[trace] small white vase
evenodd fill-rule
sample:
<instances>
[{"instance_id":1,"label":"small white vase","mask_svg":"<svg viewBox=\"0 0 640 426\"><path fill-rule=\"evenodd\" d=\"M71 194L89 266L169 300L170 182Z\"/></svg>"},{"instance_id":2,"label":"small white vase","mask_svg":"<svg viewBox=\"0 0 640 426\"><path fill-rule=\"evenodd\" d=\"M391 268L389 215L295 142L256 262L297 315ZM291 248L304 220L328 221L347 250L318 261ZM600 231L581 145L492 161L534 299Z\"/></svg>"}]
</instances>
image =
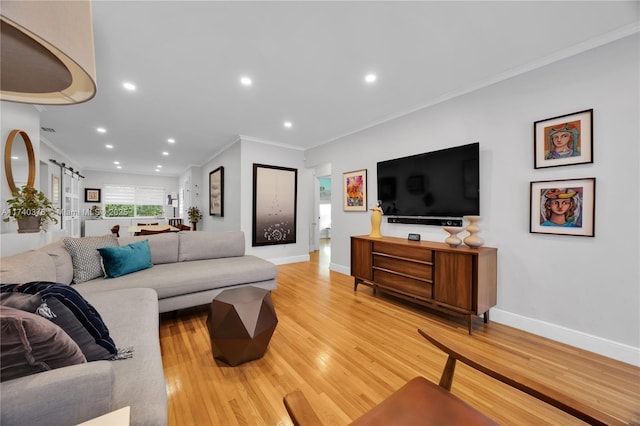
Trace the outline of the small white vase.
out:
<instances>
[{"instance_id":1,"label":"small white vase","mask_svg":"<svg viewBox=\"0 0 640 426\"><path fill-rule=\"evenodd\" d=\"M480 216L463 216L469 223L465 230L471 234L464 239L464 243L471 248L476 248L480 247L484 244L484 240L476 234L481 230L477 223L481 220Z\"/></svg>"},{"instance_id":2,"label":"small white vase","mask_svg":"<svg viewBox=\"0 0 640 426\"><path fill-rule=\"evenodd\" d=\"M464 229L463 227L445 227L443 228L447 233L448 231L449 235L445 240L444 242L450 246L452 248L458 247L458 246L462 244L462 240L456 235L465 230Z\"/></svg>"}]
</instances>

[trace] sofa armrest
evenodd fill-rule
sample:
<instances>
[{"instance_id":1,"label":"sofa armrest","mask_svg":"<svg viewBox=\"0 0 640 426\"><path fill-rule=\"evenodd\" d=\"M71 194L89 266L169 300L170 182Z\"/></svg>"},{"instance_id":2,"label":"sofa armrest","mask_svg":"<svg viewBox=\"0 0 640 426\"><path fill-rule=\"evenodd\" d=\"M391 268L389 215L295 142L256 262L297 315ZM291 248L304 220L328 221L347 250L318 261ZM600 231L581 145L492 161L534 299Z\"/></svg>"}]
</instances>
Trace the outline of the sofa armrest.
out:
<instances>
[{"instance_id":1,"label":"sofa armrest","mask_svg":"<svg viewBox=\"0 0 640 426\"><path fill-rule=\"evenodd\" d=\"M60 368L0 383L0 422L3 426L33 424L74 425L107 413L113 410L112 395L114 372L110 363L115 361L97 361L89 363Z\"/></svg>"}]
</instances>

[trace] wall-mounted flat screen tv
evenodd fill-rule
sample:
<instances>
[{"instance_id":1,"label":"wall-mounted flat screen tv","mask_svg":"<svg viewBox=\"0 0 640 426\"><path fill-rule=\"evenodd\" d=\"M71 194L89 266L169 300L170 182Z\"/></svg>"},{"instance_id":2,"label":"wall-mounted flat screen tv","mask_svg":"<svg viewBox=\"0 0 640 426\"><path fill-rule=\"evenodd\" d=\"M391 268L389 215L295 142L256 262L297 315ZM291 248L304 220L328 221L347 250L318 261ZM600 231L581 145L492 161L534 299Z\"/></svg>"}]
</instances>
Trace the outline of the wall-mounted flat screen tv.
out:
<instances>
[{"instance_id":1,"label":"wall-mounted flat screen tv","mask_svg":"<svg viewBox=\"0 0 640 426\"><path fill-rule=\"evenodd\" d=\"M378 199L382 202L381 206L385 215L395 216L444 217L457 217L480 214L479 181L479 142L385 161L377 162L377 181Z\"/></svg>"}]
</instances>

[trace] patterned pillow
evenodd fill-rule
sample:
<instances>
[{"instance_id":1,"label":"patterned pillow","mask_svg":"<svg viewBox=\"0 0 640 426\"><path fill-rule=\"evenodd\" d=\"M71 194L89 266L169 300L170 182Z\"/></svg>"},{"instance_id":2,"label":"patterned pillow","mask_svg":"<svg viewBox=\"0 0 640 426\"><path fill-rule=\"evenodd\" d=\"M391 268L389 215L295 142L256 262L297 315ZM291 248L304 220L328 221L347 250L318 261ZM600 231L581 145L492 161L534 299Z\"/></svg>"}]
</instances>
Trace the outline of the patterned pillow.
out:
<instances>
[{"instance_id":1,"label":"patterned pillow","mask_svg":"<svg viewBox=\"0 0 640 426\"><path fill-rule=\"evenodd\" d=\"M0 341L0 381L8 380L57 368L83 363L87 362L77 344L59 327L46 319L34 314L7 306L0 305L0 322L2 337Z\"/></svg>"},{"instance_id":2,"label":"patterned pillow","mask_svg":"<svg viewBox=\"0 0 640 426\"><path fill-rule=\"evenodd\" d=\"M63 241L72 258L73 270L73 283L80 283L104 276L100 254L97 249L105 247L115 247L119 245L116 236L112 234L95 237L69 238L64 238Z\"/></svg>"}]
</instances>

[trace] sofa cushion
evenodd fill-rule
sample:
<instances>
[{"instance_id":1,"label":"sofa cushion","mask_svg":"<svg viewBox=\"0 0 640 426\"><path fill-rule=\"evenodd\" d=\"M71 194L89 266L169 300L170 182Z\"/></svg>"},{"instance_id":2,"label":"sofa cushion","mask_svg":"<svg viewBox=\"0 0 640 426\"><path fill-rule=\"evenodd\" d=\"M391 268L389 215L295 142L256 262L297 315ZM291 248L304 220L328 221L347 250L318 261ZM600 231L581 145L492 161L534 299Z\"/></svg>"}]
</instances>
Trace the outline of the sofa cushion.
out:
<instances>
[{"instance_id":1,"label":"sofa cushion","mask_svg":"<svg viewBox=\"0 0 640 426\"><path fill-rule=\"evenodd\" d=\"M0 382L44 371L87 362L85 358L77 344L59 327L46 319L32 313L6 306L0 305L0 325L2 337L0 341Z\"/></svg>"},{"instance_id":2,"label":"sofa cushion","mask_svg":"<svg viewBox=\"0 0 640 426\"><path fill-rule=\"evenodd\" d=\"M101 359L109 359L115 356L118 352L115 344L109 333L109 330L96 309L78 293L76 289L70 286L49 282L32 282L19 285L6 284L0 286L0 292L17 292L25 294L39 295L47 305L38 309L40 315L45 316L53 322L64 327L68 334L76 340L92 360ZM91 336L91 340L86 337L87 332ZM75 319L71 318L68 311L72 313ZM85 331L79 330L80 325ZM63 310L62 306L68 308Z\"/></svg>"},{"instance_id":3,"label":"sofa cushion","mask_svg":"<svg viewBox=\"0 0 640 426\"><path fill-rule=\"evenodd\" d=\"M0 282L5 283L22 283L35 280L52 281L56 280L55 266L54 262L47 253L37 250L33 250L11 256L3 257L0 263Z\"/></svg>"},{"instance_id":4,"label":"sofa cushion","mask_svg":"<svg viewBox=\"0 0 640 426\"><path fill-rule=\"evenodd\" d=\"M73 270L73 283L79 283L93 279L104 275L102 267L101 257L97 250L98 248L119 246L118 241L114 234L109 234L103 236L75 238L64 238L63 241L72 258Z\"/></svg>"},{"instance_id":5,"label":"sofa cushion","mask_svg":"<svg viewBox=\"0 0 640 426\"><path fill-rule=\"evenodd\" d=\"M78 290L84 294L99 292L106 292L105 288L111 290L138 287L152 288L156 291L159 299L167 298L232 286L256 283L272 280L277 276L277 266L266 260L250 255L245 256L215 259L201 260L160 265L156 265L152 268L116 278L110 279L107 286L103 279L98 279L83 283L78 286Z\"/></svg>"},{"instance_id":6,"label":"sofa cushion","mask_svg":"<svg viewBox=\"0 0 640 426\"><path fill-rule=\"evenodd\" d=\"M113 278L152 267L151 256L148 239L118 247L109 247L99 248L98 251L102 257L105 274L107 278Z\"/></svg>"},{"instance_id":7,"label":"sofa cushion","mask_svg":"<svg viewBox=\"0 0 640 426\"><path fill-rule=\"evenodd\" d=\"M134 236L120 237L119 242L120 246L144 240L148 240L151 253L151 262L155 265L170 263L174 263L178 261L178 245L179 241L177 233L172 232L170 233L166 233L144 236Z\"/></svg>"},{"instance_id":8,"label":"sofa cushion","mask_svg":"<svg viewBox=\"0 0 640 426\"><path fill-rule=\"evenodd\" d=\"M73 279L73 266L71 256L64 244L62 239L58 240L40 248L37 250L46 252L52 259L54 261L56 277L50 281L66 284L71 284ZM33 280L32 278L27 281Z\"/></svg>"},{"instance_id":9,"label":"sofa cushion","mask_svg":"<svg viewBox=\"0 0 640 426\"><path fill-rule=\"evenodd\" d=\"M199 232L179 232L179 253L178 262L210 259L243 256L245 253L245 248L244 233L240 231L206 232L201 231Z\"/></svg>"}]
</instances>

